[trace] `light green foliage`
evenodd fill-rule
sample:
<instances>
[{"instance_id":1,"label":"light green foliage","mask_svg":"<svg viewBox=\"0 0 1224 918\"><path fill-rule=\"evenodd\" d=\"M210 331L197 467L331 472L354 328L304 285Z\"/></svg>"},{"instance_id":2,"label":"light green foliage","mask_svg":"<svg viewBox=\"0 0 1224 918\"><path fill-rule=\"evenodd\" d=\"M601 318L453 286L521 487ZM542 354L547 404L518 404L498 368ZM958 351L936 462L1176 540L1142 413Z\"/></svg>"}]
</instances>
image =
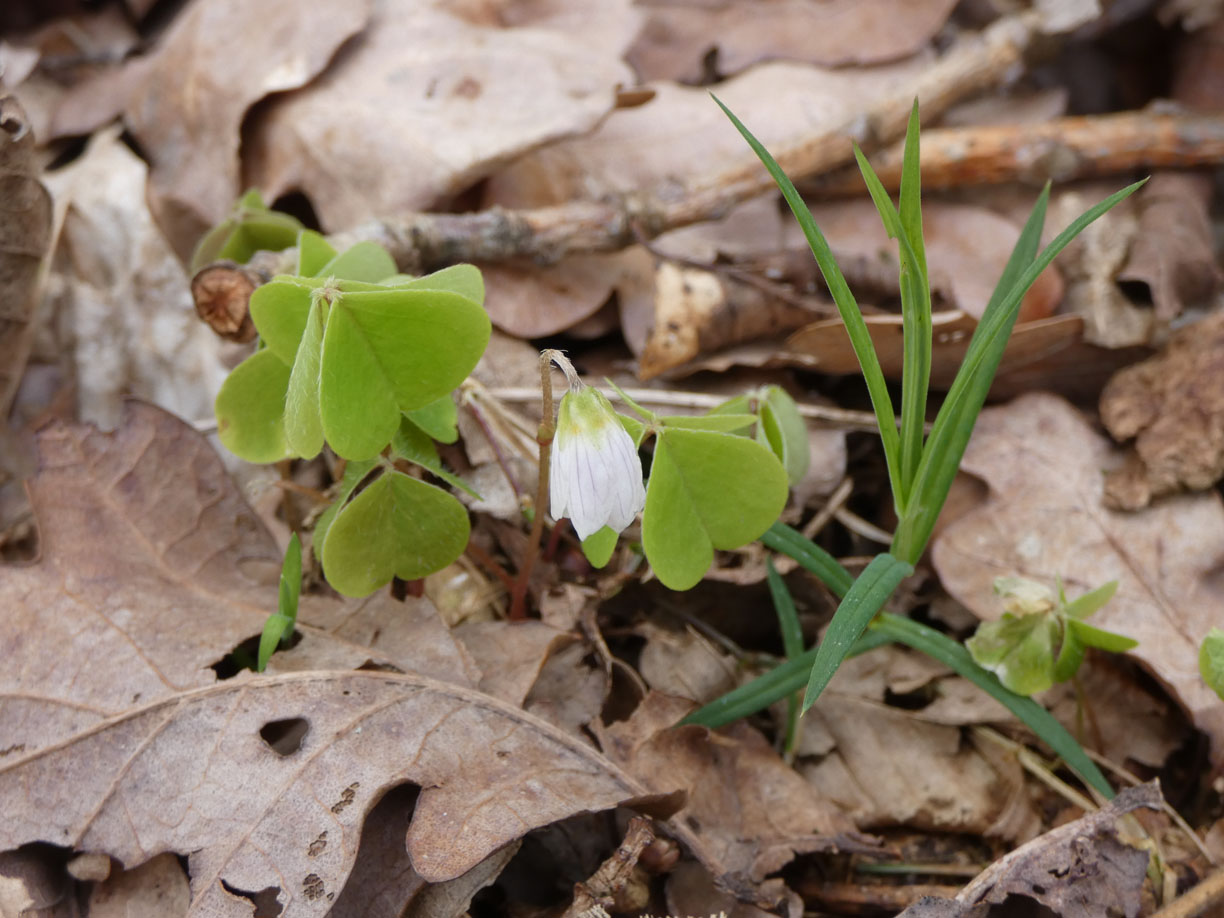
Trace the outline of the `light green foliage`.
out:
<instances>
[{"instance_id":1,"label":"light green foliage","mask_svg":"<svg viewBox=\"0 0 1224 918\"><path fill-rule=\"evenodd\" d=\"M711 415L745 416L753 423L744 432L772 450L785 467L789 483L793 485L799 482L807 472L810 462L810 444L806 425L795 402L784 389L776 385L769 385L729 400L711 411Z\"/></svg>"},{"instance_id":2,"label":"light green foliage","mask_svg":"<svg viewBox=\"0 0 1224 918\"><path fill-rule=\"evenodd\" d=\"M775 521L785 504L788 492L785 471L770 450L747 438L714 431L664 427L658 434L643 513L642 537L645 553L661 583L673 589L689 589L701 580L712 562L714 549L735 549L757 538Z\"/></svg>"},{"instance_id":3,"label":"light green foliage","mask_svg":"<svg viewBox=\"0 0 1224 918\"><path fill-rule=\"evenodd\" d=\"M284 556L279 584L278 610L267 619L259 646L256 671L263 673L272 654L276 649L294 630L301 587L302 571L302 555L299 537L295 532L291 537Z\"/></svg>"},{"instance_id":4,"label":"light green foliage","mask_svg":"<svg viewBox=\"0 0 1224 918\"><path fill-rule=\"evenodd\" d=\"M1213 627L1203 641L1200 649L1199 660L1200 672L1205 683L1224 700L1224 631L1219 628Z\"/></svg>"},{"instance_id":5,"label":"light green foliage","mask_svg":"<svg viewBox=\"0 0 1224 918\"><path fill-rule=\"evenodd\" d=\"M1007 611L999 621L982 623L966 645L973 659L981 666L994 673L1009 690L1022 695L1032 695L1075 676L1088 646L1111 652L1123 652L1138 645L1134 640L1087 624L1083 620L1104 606L1116 591L1117 581L1112 581L1068 603L1060 583L1057 593L1042 584L1020 578L1009 577L995 580L995 592L1003 597Z\"/></svg>"},{"instance_id":6,"label":"light green foliage","mask_svg":"<svg viewBox=\"0 0 1224 918\"><path fill-rule=\"evenodd\" d=\"M227 260L245 264L258 250L279 251L293 246L303 228L298 220L287 214L269 210L257 190L251 189L240 198L229 215L201 239L192 256L190 268L193 274L212 261Z\"/></svg>"},{"instance_id":7,"label":"light green foliage","mask_svg":"<svg viewBox=\"0 0 1224 918\"><path fill-rule=\"evenodd\" d=\"M360 596L369 594L397 576L405 580L417 579L445 567L460 556L467 544L470 526L466 510L452 495L436 487L396 471L386 471L340 509L328 527L319 552L324 572L332 586L343 595Z\"/></svg>"},{"instance_id":8,"label":"light green foliage","mask_svg":"<svg viewBox=\"0 0 1224 918\"><path fill-rule=\"evenodd\" d=\"M618 540L620 534L608 526L604 526L581 542L583 554L594 568L602 568L609 562Z\"/></svg>"},{"instance_id":9,"label":"light green foliage","mask_svg":"<svg viewBox=\"0 0 1224 918\"><path fill-rule=\"evenodd\" d=\"M410 461L457 488L471 489L442 467L433 439L455 442L457 413L450 392L470 373L486 346L491 326L482 305L483 286L478 269L463 264L416 279L397 274L389 253L373 243L360 243L339 254L320 234L304 231L298 238L298 276L280 276L256 290L251 299L251 316L264 346L235 369L223 385L216 402L219 436L226 448L255 463L316 455L326 446L349 461L337 501L319 518L314 543L330 583L343 593L356 595L373 591L395 575L408 579L423 576L452 562L465 547L469 528L466 511L451 494L392 468L392 458Z\"/></svg>"}]
</instances>

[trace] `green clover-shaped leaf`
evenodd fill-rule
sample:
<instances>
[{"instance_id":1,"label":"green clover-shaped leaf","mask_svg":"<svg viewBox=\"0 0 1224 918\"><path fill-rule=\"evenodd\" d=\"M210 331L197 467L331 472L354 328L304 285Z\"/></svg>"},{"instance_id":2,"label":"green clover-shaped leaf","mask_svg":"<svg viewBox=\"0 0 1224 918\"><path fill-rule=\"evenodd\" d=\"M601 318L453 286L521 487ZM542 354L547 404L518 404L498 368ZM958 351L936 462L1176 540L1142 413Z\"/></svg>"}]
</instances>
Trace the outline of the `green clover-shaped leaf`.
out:
<instances>
[{"instance_id":1,"label":"green clover-shaped leaf","mask_svg":"<svg viewBox=\"0 0 1224 918\"><path fill-rule=\"evenodd\" d=\"M994 673L1005 687L1018 694L1030 695L1049 688L1054 684L1055 668L1054 649L1059 637L1059 625L1053 617L1039 613L1017 616L1007 613L1000 620L981 624L973 637L966 641L966 646L975 661L984 668Z\"/></svg>"},{"instance_id":2,"label":"green clover-shaped leaf","mask_svg":"<svg viewBox=\"0 0 1224 918\"><path fill-rule=\"evenodd\" d=\"M642 536L645 553L661 583L673 589L688 589L700 581L712 562L714 549L735 549L759 537L778 518L788 495L786 472L770 450L752 440L726 433L666 427L658 433L642 522Z\"/></svg>"},{"instance_id":3,"label":"green clover-shaped leaf","mask_svg":"<svg viewBox=\"0 0 1224 918\"><path fill-rule=\"evenodd\" d=\"M343 595L364 597L396 577L406 580L416 579L441 569L458 558L466 546L470 528L467 512L453 496L439 488L395 471L388 471L370 484L336 513L327 529L320 554L325 574L330 584Z\"/></svg>"},{"instance_id":4,"label":"green clover-shaped leaf","mask_svg":"<svg viewBox=\"0 0 1224 918\"><path fill-rule=\"evenodd\" d=\"M1224 631L1219 628L1213 627L1203 641L1200 650L1199 660L1200 672L1205 683L1224 700Z\"/></svg>"},{"instance_id":5,"label":"green clover-shaped leaf","mask_svg":"<svg viewBox=\"0 0 1224 918\"><path fill-rule=\"evenodd\" d=\"M219 440L229 451L250 462L261 463L276 462L293 454L287 442L284 421L284 406L291 373L289 365L270 349L264 348L247 358L232 371L221 386L215 401Z\"/></svg>"},{"instance_id":6,"label":"green clover-shaped leaf","mask_svg":"<svg viewBox=\"0 0 1224 918\"><path fill-rule=\"evenodd\" d=\"M301 222L290 215L268 209L257 190L250 190L241 197L224 220L205 234L196 247L191 260L191 269L193 273L213 261L225 259L245 264L258 250L279 251L293 246L302 230Z\"/></svg>"}]
</instances>

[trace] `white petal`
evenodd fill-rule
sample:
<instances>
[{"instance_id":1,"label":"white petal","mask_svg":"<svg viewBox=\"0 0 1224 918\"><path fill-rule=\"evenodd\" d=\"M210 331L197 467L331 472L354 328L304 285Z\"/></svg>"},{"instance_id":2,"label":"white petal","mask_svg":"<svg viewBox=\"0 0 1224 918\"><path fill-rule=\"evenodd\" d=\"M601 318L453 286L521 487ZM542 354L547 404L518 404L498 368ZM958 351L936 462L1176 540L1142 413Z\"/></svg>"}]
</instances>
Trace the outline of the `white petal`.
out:
<instances>
[{"instance_id":1,"label":"white petal","mask_svg":"<svg viewBox=\"0 0 1224 918\"><path fill-rule=\"evenodd\" d=\"M559 520L569 515L568 510L571 480L562 473L562 464L560 438L554 438L551 446L549 486L550 494L550 514L554 519Z\"/></svg>"}]
</instances>

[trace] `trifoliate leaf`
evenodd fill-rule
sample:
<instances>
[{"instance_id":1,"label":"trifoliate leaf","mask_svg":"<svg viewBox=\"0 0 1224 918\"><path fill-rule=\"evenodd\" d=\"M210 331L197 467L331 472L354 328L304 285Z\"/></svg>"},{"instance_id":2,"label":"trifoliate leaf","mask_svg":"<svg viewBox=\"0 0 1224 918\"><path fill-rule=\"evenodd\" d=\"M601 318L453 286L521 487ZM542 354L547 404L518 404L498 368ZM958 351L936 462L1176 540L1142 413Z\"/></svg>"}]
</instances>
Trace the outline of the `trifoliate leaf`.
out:
<instances>
[{"instance_id":1,"label":"trifoliate leaf","mask_svg":"<svg viewBox=\"0 0 1224 918\"><path fill-rule=\"evenodd\" d=\"M451 444L458 440L458 430L457 426L458 414L456 405L451 395L448 394L422 407L406 412L407 416L428 435L439 442Z\"/></svg>"},{"instance_id":2,"label":"trifoliate leaf","mask_svg":"<svg viewBox=\"0 0 1224 918\"><path fill-rule=\"evenodd\" d=\"M321 562L321 551L329 528L338 512L343 508L362 481L366 479L378 464L378 460L359 461L346 462L335 501L324 510L315 523L312 542L312 553Z\"/></svg>"},{"instance_id":3,"label":"trifoliate leaf","mask_svg":"<svg viewBox=\"0 0 1224 918\"><path fill-rule=\"evenodd\" d=\"M284 405L284 422L286 442L293 453L304 458L312 458L320 452L324 444L324 433L320 416L320 377L323 334L327 319L328 304L322 296L314 297L292 367Z\"/></svg>"},{"instance_id":4,"label":"trifoliate leaf","mask_svg":"<svg viewBox=\"0 0 1224 918\"><path fill-rule=\"evenodd\" d=\"M810 444L806 424L793 399L780 386L772 385L765 388L759 410L760 428L768 445L783 463L790 483L794 485L806 475L810 462Z\"/></svg>"},{"instance_id":5,"label":"trifoliate leaf","mask_svg":"<svg viewBox=\"0 0 1224 918\"><path fill-rule=\"evenodd\" d=\"M1200 648L1199 660L1200 672L1205 683L1224 700L1224 630L1213 627L1204 639Z\"/></svg>"},{"instance_id":6,"label":"trifoliate leaf","mask_svg":"<svg viewBox=\"0 0 1224 918\"><path fill-rule=\"evenodd\" d=\"M666 426L674 428L714 431L742 435L748 434L757 422L757 418L750 414L741 414L725 413L693 416L670 416L662 417L658 420Z\"/></svg>"},{"instance_id":7,"label":"trifoliate leaf","mask_svg":"<svg viewBox=\"0 0 1224 918\"><path fill-rule=\"evenodd\" d=\"M324 571L330 584L340 593L350 596L364 596L386 584L395 576L405 580L418 579L443 568L458 558L466 546L470 528L466 510L453 496L438 488L397 472L389 471L370 484L337 513L327 532L321 553Z\"/></svg>"},{"instance_id":8,"label":"trifoliate leaf","mask_svg":"<svg viewBox=\"0 0 1224 918\"><path fill-rule=\"evenodd\" d=\"M328 263L337 256L337 252L320 233L310 230L304 230L298 235L297 245L298 249L297 274L303 277L310 277L320 274Z\"/></svg>"},{"instance_id":9,"label":"trifoliate leaf","mask_svg":"<svg viewBox=\"0 0 1224 918\"><path fill-rule=\"evenodd\" d=\"M464 491L476 500L481 500L481 495L459 477L444 468L434 443L428 434L419 427L408 417L403 417L400 427L391 441L391 446L396 455L422 467L454 487Z\"/></svg>"},{"instance_id":10,"label":"trifoliate leaf","mask_svg":"<svg viewBox=\"0 0 1224 918\"><path fill-rule=\"evenodd\" d=\"M710 431L664 428L658 435L643 516L642 530L645 553L661 582L673 589L687 589L698 583L711 564L714 549L735 549L759 537L778 517L785 504L788 491L785 470L769 449L744 437Z\"/></svg>"},{"instance_id":11,"label":"trifoliate leaf","mask_svg":"<svg viewBox=\"0 0 1224 918\"><path fill-rule=\"evenodd\" d=\"M287 214L268 209L257 190L251 189L240 198L229 215L202 238L192 256L190 270L194 273L213 261L225 259L245 264L258 250L279 251L293 246L303 227L297 219Z\"/></svg>"},{"instance_id":12,"label":"trifoliate leaf","mask_svg":"<svg viewBox=\"0 0 1224 918\"><path fill-rule=\"evenodd\" d=\"M966 641L966 647L975 661L984 668L994 673L1005 687L1018 694L1031 695L1051 687L1054 682L1054 649L1060 631L1056 621L1044 614L1032 614L1017 616L1007 613L998 621L981 623L973 637Z\"/></svg>"},{"instance_id":13,"label":"trifoliate leaf","mask_svg":"<svg viewBox=\"0 0 1224 918\"><path fill-rule=\"evenodd\" d=\"M334 257L316 273L318 276L340 280L371 283L378 283L395 274L397 269L394 261L384 248L370 240L357 243Z\"/></svg>"},{"instance_id":14,"label":"trifoliate leaf","mask_svg":"<svg viewBox=\"0 0 1224 918\"><path fill-rule=\"evenodd\" d=\"M1066 623L1068 634L1073 634L1086 646L1113 653L1120 653L1128 651L1138 646L1138 641L1126 636L1095 627L1077 619L1069 618Z\"/></svg>"}]
</instances>

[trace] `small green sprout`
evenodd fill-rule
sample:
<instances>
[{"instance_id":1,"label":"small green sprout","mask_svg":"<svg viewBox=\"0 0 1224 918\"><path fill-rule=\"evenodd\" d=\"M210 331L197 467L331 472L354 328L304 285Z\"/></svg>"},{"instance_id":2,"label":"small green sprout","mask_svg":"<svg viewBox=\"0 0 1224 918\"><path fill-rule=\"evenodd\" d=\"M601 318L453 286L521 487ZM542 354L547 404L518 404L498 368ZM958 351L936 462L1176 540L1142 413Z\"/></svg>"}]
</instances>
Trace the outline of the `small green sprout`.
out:
<instances>
[{"instance_id":1,"label":"small green sprout","mask_svg":"<svg viewBox=\"0 0 1224 918\"><path fill-rule=\"evenodd\" d=\"M1224 701L1224 631L1214 626L1204 639L1200 649L1199 660L1200 672L1205 683Z\"/></svg>"},{"instance_id":2,"label":"small green sprout","mask_svg":"<svg viewBox=\"0 0 1224 918\"><path fill-rule=\"evenodd\" d=\"M269 616L260 640L256 670L263 673L272 654L292 636L295 626L302 579L302 557L300 539L295 531L288 543L283 561L279 584L278 610Z\"/></svg>"},{"instance_id":3,"label":"small green sprout","mask_svg":"<svg viewBox=\"0 0 1224 918\"><path fill-rule=\"evenodd\" d=\"M1006 688L1021 695L1032 695L1075 677L1088 646L1115 653L1129 650L1138 645L1136 640L1087 624L1084 620L1104 606L1114 594L1118 584L1113 580L1069 603L1060 580L1057 593L1044 584L1019 577L1000 577L994 581L994 592L1002 598L1006 612L999 621L981 623L974 636L965 642L967 649L978 664L995 674Z\"/></svg>"}]
</instances>

